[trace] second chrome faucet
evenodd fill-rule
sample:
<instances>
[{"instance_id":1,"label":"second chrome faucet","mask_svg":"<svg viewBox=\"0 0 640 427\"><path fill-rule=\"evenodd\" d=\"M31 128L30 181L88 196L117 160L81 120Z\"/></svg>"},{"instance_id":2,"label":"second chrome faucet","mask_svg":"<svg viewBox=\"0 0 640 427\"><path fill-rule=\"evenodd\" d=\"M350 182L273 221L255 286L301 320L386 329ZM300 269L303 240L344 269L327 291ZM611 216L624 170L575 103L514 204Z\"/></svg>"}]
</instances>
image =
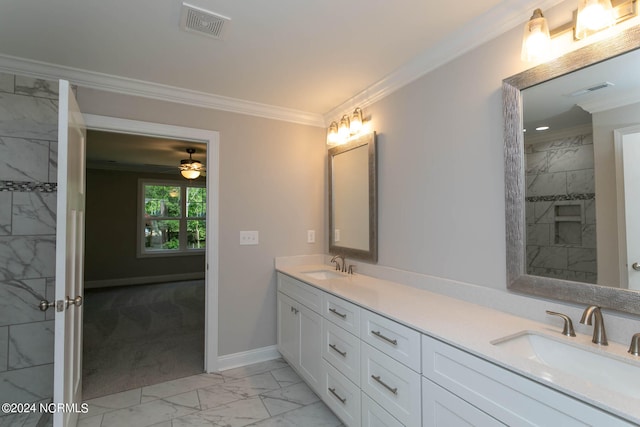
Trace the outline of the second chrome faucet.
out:
<instances>
[{"instance_id":1,"label":"second chrome faucet","mask_svg":"<svg viewBox=\"0 0 640 427\"><path fill-rule=\"evenodd\" d=\"M600 307L593 305L586 307L583 313L580 323L594 326L592 342L601 345L608 345L608 342L604 325L604 322Z\"/></svg>"}]
</instances>

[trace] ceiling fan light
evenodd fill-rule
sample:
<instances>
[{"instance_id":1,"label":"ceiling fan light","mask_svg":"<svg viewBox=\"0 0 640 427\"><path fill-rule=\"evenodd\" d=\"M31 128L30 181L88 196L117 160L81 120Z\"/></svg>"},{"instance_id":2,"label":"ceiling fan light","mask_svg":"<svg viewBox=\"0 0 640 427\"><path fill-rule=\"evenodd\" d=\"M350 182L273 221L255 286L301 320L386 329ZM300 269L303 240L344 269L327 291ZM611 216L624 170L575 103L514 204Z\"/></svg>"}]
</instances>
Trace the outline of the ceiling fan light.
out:
<instances>
[{"instance_id":1,"label":"ceiling fan light","mask_svg":"<svg viewBox=\"0 0 640 427\"><path fill-rule=\"evenodd\" d=\"M181 174L184 178L192 180L197 178L201 175L199 170L189 169L183 169L182 171L181 169Z\"/></svg>"},{"instance_id":2,"label":"ceiling fan light","mask_svg":"<svg viewBox=\"0 0 640 427\"><path fill-rule=\"evenodd\" d=\"M192 154L195 153L195 149L189 148L186 150L189 154L189 159L185 159L181 160L180 171L181 174L184 178L192 180L198 178L204 168L201 162L196 160L192 160Z\"/></svg>"}]
</instances>

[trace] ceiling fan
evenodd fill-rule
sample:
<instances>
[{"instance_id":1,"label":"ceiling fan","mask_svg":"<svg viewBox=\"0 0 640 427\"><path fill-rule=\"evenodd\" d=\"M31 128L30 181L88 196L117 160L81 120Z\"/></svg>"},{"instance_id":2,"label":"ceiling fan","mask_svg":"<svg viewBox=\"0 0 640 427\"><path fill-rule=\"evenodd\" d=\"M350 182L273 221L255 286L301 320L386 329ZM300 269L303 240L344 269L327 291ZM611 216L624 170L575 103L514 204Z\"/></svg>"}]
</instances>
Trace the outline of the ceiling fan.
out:
<instances>
[{"instance_id":1,"label":"ceiling fan","mask_svg":"<svg viewBox=\"0 0 640 427\"><path fill-rule=\"evenodd\" d=\"M199 161L192 158L192 155L197 151L193 148L187 148L186 151L189 155L189 159L183 159L181 160L179 169L182 176L187 179L193 180L199 177L205 170L205 166Z\"/></svg>"}]
</instances>

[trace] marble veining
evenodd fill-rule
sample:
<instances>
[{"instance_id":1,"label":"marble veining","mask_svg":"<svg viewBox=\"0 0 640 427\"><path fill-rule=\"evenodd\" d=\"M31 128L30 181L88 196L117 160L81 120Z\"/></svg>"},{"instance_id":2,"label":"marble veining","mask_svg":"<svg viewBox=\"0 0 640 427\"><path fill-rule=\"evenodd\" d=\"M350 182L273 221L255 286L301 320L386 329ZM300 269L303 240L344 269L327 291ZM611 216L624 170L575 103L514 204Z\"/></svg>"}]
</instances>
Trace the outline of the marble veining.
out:
<instances>
[{"instance_id":1,"label":"marble veining","mask_svg":"<svg viewBox=\"0 0 640 427\"><path fill-rule=\"evenodd\" d=\"M4 280L16 278L21 278L25 279L29 278L48 277L54 276L55 260L55 235L49 236L0 236L0 280Z\"/></svg>"},{"instance_id":2,"label":"marble veining","mask_svg":"<svg viewBox=\"0 0 640 427\"><path fill-rule=\"evenodd\" d=\"M136 426L175 427L210 426L241 427L245 426L338 427L343 425L340 421L282 358L212 374L200 374L98 398L87 401L89 405L89 412L80 416L78 427Z\"/></svg>"},{"instance_id":3,"label":"marble veining","mask_svg":"<svg viewBox=\"0 0 640 427\"><path fill-rule=\"evenodd\" d=\"M6 136L0 136L0 181L9 181L45 182L49 181L50 144L48 140L42 140L22 138Z\"/></svg>"},{"instance_id":4,"label":"marble veining","mask_svg":"<svg viewBox=\"0 0 640 427\"><path fill-rule=\"evenodd\" d=\"M8 327L0 327L0 372L3 372L7 370L8 355L6 350L8 347Z\"/></svg>"},{"instance_id":5,"label":"marble veining","mask_svg":"<svg viewBox=\"0 0 640 427\"><path fill-rule=\"evenodd\" d=\"M0 389L0 402L33 402L50 398L53 390L53 364L48 364L22 369L10 370L0 373L0 383L2 386Z\"/></svg>"},{"instance_id":6,"label":"marble veining","mask_svg":"<svg viewBox=\"0 0 640 427\"><path fill-rule=\"evenodd\" d=\"M55 234L56 230L56 213L57 193L25 192L18 192L13 195L12 230L12 235L32 235L36 234L40 235Z\"/></svg>"},{"instance_id":7,"label":"marble veining","mask_svg":"<svg viewBox=\"0 0 640 427\"><path fill-rule=\"evenodd\" d=\"M25 279L23 280L10 280L0 281L0 326L39 321L44 321L44 313L38 308L38 304L44 297L46 290L46 279Z\"/></svg>"},{"instance_id":8,"label":"marble veining","mask_svg":"<svg viewBox=\"0 0 640 427\"><path fill-rule=\"evenodd\" d=\"M15 78L15 93L17 94L26 95L34 97L47 98L57 100L59 96L59 85L57 81L52 81L17 75Z\"/></svg>"},{"instance_id":9,"label":"marble veining","mask_svg":"<svg viewBox=\"0 0 640 427\"><path fill-rule=\"evenodd\" d=\"M12 205L12 194L7 192L2 192L0 189L0 235L11 235Z\"/></svg>"},{"instance_id":10,"label":"marble veining","mask_svg":"<svg viewBox=\"0 0 640 427\"><path fill-rule=\"evenodd\" d=\"M53 363L54 331L54 321L37 322L11 326L9 340L9 369L17 369L40 365Z\"/></svg>"},{"instance_id":11,"label":"marble veining","mask_svg":"<svg viewBox=\"0 0 640 427\"><path fill-rule=\"evenodd\" d=\"M44 314L37 306L41 299L52 299L52 288L55 263L55 220L58 120L57 83L5 73L0 73L0 400L4 402L31 402L51 399L53 388L53 309ZM50 426L50 421L40 419L40 414L19 414L0 418L0 426Z\"/></svg>"},{"instance_id":12,"label":"marble veining","mask_svg":"<svg viewBox=\"0 0 640 427\"><path fill-rule=\"evenodd\" d=\"M525 200L526 218L527 274L592 283L597 283L595 204L595 191L593 139L590 129L577 128L572 130L573 135L561 134L550 134L541 141L537 138L525 140L526 186Z\"/></svg>"},{"instance_id":13,"label":"marble veining","mask_svg":"<svg viewBox=\"0 0 640 427\"><path fill-rule=\"evenodd\" d=\"M0 93L0 133L4 136L20 138L27 138L47 140L48 141L57 140L58 104L56 100L47 99L15 94Z\"/></svg>"},{"instance_id":14,"label":"marble veining","mask_svg":"<svg viewBox=\"0 0 640 427\"><path fill-rule=\"evenodd\" d=\"M14 93L14 83L15 77L13 74L3 73L0 72L0 92Z\"/></svg>"}]
</instances>

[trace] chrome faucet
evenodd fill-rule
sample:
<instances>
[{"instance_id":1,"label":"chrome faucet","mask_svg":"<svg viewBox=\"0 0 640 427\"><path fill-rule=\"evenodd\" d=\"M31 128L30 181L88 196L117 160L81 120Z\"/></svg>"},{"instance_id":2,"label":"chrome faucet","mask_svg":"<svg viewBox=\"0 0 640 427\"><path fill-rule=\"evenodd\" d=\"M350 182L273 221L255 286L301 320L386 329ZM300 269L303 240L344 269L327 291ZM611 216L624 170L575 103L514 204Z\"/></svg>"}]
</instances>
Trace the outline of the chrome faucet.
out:
<instances>
[{"instance_id":1,"label":"chrome faucet","mask_svg":"<svg viewBox=\"0 0 640 427\"><path fill-rule=\"evenodd\" d=\"M342 255L335 255L331 260L330 262L336 264L336 270L343 272L347 272L346 268L345 257ZM338 260L342 259L342 264L341 266Z\"/></svg>"},{"instance_id":2,"label":"chrome faucet","mask_svg":"<svg viewBox=\"0 0 640 427\"><path fill-rule=\"evenodd\" d=\"M592 305L586 308L583 313L580 323L583 324L592 325L592 321L595 317L595 323L593 323L594 328L592 342L596 344L603 345L608 345L608 341L606 335L603 318L600 307Z\"/></svg>"},{"instance_id":3,"label":"chrome faucet","mask_svg":"<svg viewBox=\"0 0 640 427\"><path fill-rule=\"evenodd\" d=\"M637 333L633 335L631 342L630 347L628 351L631 354L635 356L640 356L640 333Z\"/></svg>"}]
</instances>

